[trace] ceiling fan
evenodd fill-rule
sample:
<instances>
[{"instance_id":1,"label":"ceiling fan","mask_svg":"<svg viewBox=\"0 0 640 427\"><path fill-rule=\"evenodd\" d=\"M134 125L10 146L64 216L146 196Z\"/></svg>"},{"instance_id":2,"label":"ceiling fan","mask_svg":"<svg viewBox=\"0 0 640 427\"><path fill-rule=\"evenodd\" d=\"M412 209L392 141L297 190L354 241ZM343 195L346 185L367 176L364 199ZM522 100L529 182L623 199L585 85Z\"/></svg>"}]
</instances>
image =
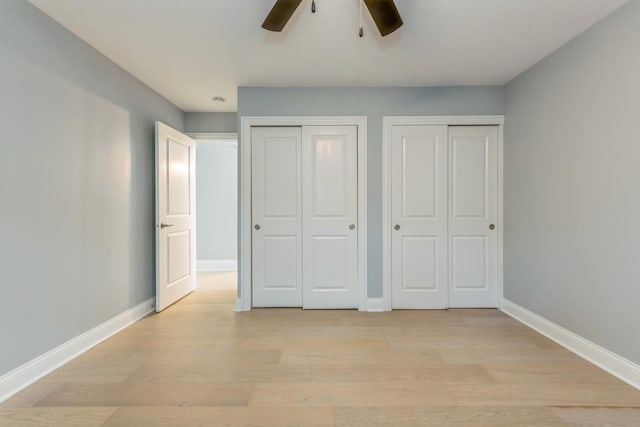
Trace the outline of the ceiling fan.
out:
<instances>
[{"instance_id":1,"label":"ceiling fan","mask_svg":"<svg viewBox=\"0 0 640 427\"><path fill-rule=\"evenodd\" d=\"M362 0L371 14L376 25L383 37L390 34L404 24L393 0ZM277 0L261 27L267 30L278 32L282 31L302 0ZM315 12L315 0L312 4L312 11ZM359 35L362 36L362 28Z\"/></svg>"}]
</instances>

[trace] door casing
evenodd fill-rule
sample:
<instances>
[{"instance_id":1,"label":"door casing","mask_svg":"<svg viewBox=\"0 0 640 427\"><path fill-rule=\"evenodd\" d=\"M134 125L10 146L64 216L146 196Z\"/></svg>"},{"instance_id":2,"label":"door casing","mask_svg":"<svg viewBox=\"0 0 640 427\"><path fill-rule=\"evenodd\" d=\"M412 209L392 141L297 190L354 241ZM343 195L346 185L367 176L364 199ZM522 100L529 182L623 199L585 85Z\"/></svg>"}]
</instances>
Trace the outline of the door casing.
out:
<instances>
[{"instance_id":1,"label":"door casing","mask_svg":"<svg viewBox=\"0 0 640 427\"><path fill-rule=\"evenodd\" d=\"M252 222L251 214L252 210L251 185L252 180L251 137L251 128L255 126L356 126L357 130L357 145L358 183L357 187L358 199L358 227L360 231L358 235L358 310L367 311L367 217L366 213L367 203L367 134L367 118L363 116L313 116L261 117L243 116L241 120L241 131L239 151L239 208L240 216L239 220L238 293L236 304L236 311L250 311L252 307L251 295L252 273L251 263L252 243Z\"/></svg>"},{"instance_id":2,"label":"door casing","mask_svg":"<svg viewBox=\"0 0 640 427\"><path fill-rule=\"evenodd\" d=\"M503 182L503 138L504 116L400 116L394 117L384 116L383 121L383 204L382 222L383 252L383 292L381 306L378 311L392 311L391 247L392 237L391 206L391 134L392 126L433 125L460 126L493 125L498 127L498 184L497 231L498 235L497 284L497 308L501 309L503 297Z\"/></svg>"}]
</instances>

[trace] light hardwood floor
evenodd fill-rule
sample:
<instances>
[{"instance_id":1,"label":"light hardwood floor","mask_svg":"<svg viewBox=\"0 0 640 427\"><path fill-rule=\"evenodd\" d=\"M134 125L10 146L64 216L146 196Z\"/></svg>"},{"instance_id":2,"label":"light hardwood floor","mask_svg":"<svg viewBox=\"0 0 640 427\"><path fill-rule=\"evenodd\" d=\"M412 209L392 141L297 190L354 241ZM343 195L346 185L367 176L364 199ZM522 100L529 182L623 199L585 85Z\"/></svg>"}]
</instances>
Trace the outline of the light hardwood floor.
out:
<instances>
[{"instance_id":1,"label":"light hardwood floor","mask_svg":"<svg viewBox=\"0 0 640 427\"><path fill-rule=\"evenodd\" d=\"M387 313L363 313L355 311L304 311L296 309L257 309L247 313L234 313L235 273L205 273L199 275L198 290L162 313L148 316L0 405L0 426L47 425L74 426L419 426L431 425L468 426L538 426L597 425L640 426L640 392L627 385L496 310L398 311Z\"/></svg>"}]
</instances>

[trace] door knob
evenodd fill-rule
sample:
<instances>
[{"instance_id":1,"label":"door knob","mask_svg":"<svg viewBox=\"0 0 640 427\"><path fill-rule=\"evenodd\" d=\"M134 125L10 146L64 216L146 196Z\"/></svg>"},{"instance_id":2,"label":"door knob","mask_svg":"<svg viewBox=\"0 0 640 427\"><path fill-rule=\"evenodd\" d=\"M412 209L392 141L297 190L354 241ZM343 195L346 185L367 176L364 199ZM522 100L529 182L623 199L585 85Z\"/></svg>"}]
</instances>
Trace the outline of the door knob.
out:
<instances>
[{"instance_id":1,"label":"door knob","mask_svg":"<svg viewBox=\"0 0 640 427\"><path fill-rule=\"evenodd\" d=\"M401 225L397 224L394 226L394 229L397 230L395 231L400 230L400 226Z\"/></svg>"},{"instance_id":2,"label":"door knob","mask_svg":"<svg viewBox=\"0 0 640 427\"><path fill-rule=\"evenodd\" d=\"M261 228L262 227L258 224L257 224L254 226L255 230L260 230Z\"/></svg>"},{"instance_id":3,"label":"door knob","mask_svg":"<svg viewBox=\"0 0 640 427\"><path fill-rule=\"evenodd\" d=\"M350 230L354 230L356 228L355 224L350 224L349 227Z\"/></svg>"},{"instance_id":4,"label":"door knob","mask_svg":"<svg viewBox=\"0 0 640 427\"><path fill-rule=\"evenodd\" d=\"M495 229L495 225L494 224L490 224L489 227L490 230L494 230Z\"/></svg>"},{"instance_id":5,"label":"door knob","mask_svg":"<svg viewBox=\"0 0 640 427\"><path fill-rule=\"evenodd\" d=\"M164 229L165 228L174 226L174 224L171 224L161 223L160 226L161 229Z\"/></svg>"}]
</instances>

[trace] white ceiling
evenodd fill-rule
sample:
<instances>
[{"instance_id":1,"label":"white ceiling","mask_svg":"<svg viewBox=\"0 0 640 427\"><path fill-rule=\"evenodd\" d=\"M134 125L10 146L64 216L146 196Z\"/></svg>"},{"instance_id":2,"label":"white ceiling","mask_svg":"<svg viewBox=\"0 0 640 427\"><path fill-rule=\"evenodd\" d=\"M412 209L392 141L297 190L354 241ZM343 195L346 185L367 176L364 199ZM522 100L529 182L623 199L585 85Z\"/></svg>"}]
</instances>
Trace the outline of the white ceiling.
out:
<instances>
[{"instance_id":1,"label":"white ceiling","mask_svg":"<svg viewBox=\"0 0 640 427\"><path fill-rule=\"evenodd\" d=\"M236 111L238 86L403 86L502 85L626 2L626 0L395 0L405 23L399 30L382 39L365 9L364 21L365 37L361 39L357 36L359 22L359 0L316 0L318 12L314 15L310 12L310 0L304 0L282 33L272 33L262 29L261 24L275 0L29 0L35 5L146 84L185 111ZM221 105L210 100L215 95L224 96L228 101Z\"/></svg>"}]
</instances>

